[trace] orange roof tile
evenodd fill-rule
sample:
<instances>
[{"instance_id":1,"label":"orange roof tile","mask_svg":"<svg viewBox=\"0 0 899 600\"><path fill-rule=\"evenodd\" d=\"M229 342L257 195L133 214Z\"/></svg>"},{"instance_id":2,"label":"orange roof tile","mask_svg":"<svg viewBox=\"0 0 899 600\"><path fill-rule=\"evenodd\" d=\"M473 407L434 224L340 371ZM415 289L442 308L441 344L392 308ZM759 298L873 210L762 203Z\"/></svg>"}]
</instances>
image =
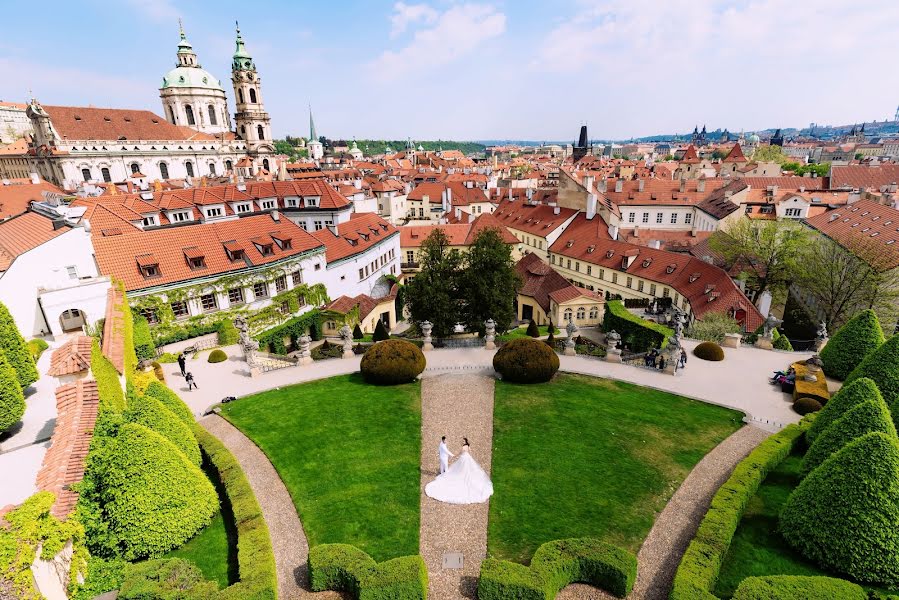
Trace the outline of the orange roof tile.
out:
<instances>
[{"instance_id":1,"label":"orange roof tile","mask_svg":"<svg viewBox=\"0 0 899 600\"><path fill-rule=\"evenodd\" d=\"M806 219L805 223L848 249L863 244L866 251L869 247L876 253L873 266L882 270L888 270L899 267L899 210L868 200L862 200L849 205Z\"/></svg>"},{"instance_id":2,"label":"orange roof tile","mask_svg":"<svg viewBox=\"0 0 899 600\"><path fill-rule=\"evenodd\" d=\"M91 366L92 337L79 335L70 339L51 353L51 366L47 374L54 377L59 377L89 370Z\"/></svg>"},{"instance_id":3,"label":"orange roof tile","mask_svg":"<svg viewBox=\"0 0 899 600\"><path fill-rule=\"evenodd\" d=\"M68 231L70 228L66 226L55 228L53 222L48 218L33 212L26 212L0 223L0 273L7 271L17 257L43 244Z\"/></svg>"},{"instance_id":4,"label":"orange roof tile","mask_svg":"<svg viewBox=\"0 0 899 600\"><path fill-rule=\"evenodd\" d=\"M164 118L150 111L142 110L61 106L42 106L50 117L53 126L62 138L70 140L130 140L173 140L216 139L189 128L173 125Z\"/></svg>"},{"instance_id":5,"label":"orange roof tile","mask_svg":"<svg viewBox=\"0 0 899 600\"><path fill-rule=\"evenodd\" d=\"M326 259L328 263L336 262L366 251L372 247L398 233L398 229L374 213L353 213L349 221L339 224L336 235L327 228L314 232L311 235L326 248Z\"/></svg>"}]
</instances>

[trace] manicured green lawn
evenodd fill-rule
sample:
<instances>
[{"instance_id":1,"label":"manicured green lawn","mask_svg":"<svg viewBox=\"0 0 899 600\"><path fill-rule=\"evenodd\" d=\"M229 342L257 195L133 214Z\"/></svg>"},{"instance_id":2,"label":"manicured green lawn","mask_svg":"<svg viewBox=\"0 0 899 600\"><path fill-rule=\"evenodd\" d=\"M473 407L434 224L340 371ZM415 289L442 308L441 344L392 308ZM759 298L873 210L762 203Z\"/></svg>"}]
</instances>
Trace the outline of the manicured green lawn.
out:
<instances>
[{"instance_id":1,"label":"manicured green lawn","mask_svg":"<svg viewBox=\"0 0 899 600\"><path fill-rule=\"evenodd\" d=\"M378 561L418 553L421 411L419 383L386 387L366 384L359 375L348 375L272 390L225 405L221 413L252 439L269 457L290 492L302 521L310 546L326 543L346 543L358 546Z\"/></svg>"},{"instance_id":2,"label":"manicured green lawn","mask_svg":"<svg viewBox=\"0 0 899 600\"><path fill-rule=\"evenodd\" d=\"M843 578L840 574L827 573L790 548L777 530L779 514L791 492L800 483L801 454L795 453L782 462L775 470L770 473L748 505L725 557L714 592L721 598L730 598L743 578L754 576L777 575L829 576ZM899 591L863 586L869 589L895 594Z\"/></svg>"},{"instance_id":3,"label":"manicured green lawn","mask_svg":"<svg viewBox=\"0 0 899 600\"><path fill-rule=\"evenodd\" d=\"M502 341L508 341L520 338L529 337L527 334L527 326L523 326L506 332L506 333L497 336L497 340ZM548 326L538 326L540 336L548 336ZM556 328L556 336L558 336L558 328Z\"/></svg>"},{"instance_id":4,"label":"manicured green lawn","mask_svg":"<svg viewBox=\"0 0 899 600\"><path fill-rule=\"evenodd\" d=\"M626 383L574 375L558 375L547 384L525 385L496 382L494 417L493 479L495 492L489 506L488 555L528 564L534 551L544 542L565 537L596 537L636 552L665 504L695 464L714 447L741 426L742 413Z\"/></svg>"}]
</instances>

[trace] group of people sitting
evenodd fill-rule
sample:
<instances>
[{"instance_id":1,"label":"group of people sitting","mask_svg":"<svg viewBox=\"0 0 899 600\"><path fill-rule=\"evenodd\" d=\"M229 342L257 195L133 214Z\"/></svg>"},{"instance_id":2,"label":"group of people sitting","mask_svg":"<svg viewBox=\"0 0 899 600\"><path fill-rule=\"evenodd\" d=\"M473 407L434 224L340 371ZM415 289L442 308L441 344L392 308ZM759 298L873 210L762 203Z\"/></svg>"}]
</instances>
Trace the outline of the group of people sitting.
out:
<instances>
[{"instance_id":1,"label":"group of people sitting","mask_svg":"<svg viewBox=\"0 0 899 600\"><path fill-rule=\"evenodd\" d=\"M660 349L654 348L644 356L644 363L646 367L657 368L660 370L664 370L668 362ZM686 365L687 359L687 355L684 349L681 347L681 352L677 360L677 364L675 366L675 372L678 368L682 368Z\"/></svg>"},{"instance_id":2,"label":"group of people sitting","mask_svg":"<svg viewBox=\"0 0 899 600\"><path fill-rule=\"evenodd\" d=\"M792 366L785 371L782 370L776 371L770 380L770 384L795 384L796 371Z\"/></svg>"}]
</instances>

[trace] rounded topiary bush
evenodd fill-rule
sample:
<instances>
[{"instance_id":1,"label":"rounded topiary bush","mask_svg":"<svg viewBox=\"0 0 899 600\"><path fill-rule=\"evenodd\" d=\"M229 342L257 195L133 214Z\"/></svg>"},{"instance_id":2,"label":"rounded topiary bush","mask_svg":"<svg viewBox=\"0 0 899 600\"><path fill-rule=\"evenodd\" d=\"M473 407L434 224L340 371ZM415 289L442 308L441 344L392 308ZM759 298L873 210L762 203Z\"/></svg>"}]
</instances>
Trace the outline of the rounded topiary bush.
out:
<instances>
[{"instance_id":1,"label":"rounded topiary bush","mask_svg":"<svg viewBox=\"0 0 899 600\"><path fill-rule=\"evenodd\" d=\"M860 378L842 387L826 404L807 431L805 435L809 445L830 425L854 407L866 401L884 402L876 384L869 378Z\"/></svg>"},{"instance_id":2,"label":"rounded topiary bush","mask_svg":"<svg viewBox=\"0 0 899 600\"><path fill-rule=\"evenodd\" d=\"M559 358L555 351L542 341L530 338L517 338L503 345L495 354L493 360L494 369L502 375L503 380L519 383L537 383L549 381L559 368L560 364Z\"/></svg>"},{"instance_id":3,"label":"rounded topiary bush","mask_svg":"<svg viewBox=\"0 0 899 600\"><path fill-rule=\"evenodd\" d=\"M214 349L209 355L207 361L210 363L215 363L224 362L228 358L226 353L220 349Z\"/></svg>"},{"instance_id":4,"label":"rounded topiary bush","mask_svg":"<svg viewBox=\"0 0 899 600\"><path fill-rule=\"evenodd\" d=\"M202 460L198 443L189 426L158 400L149 395L132 400L125 414L125 419L130 422L141 424L164 436L182 451L193 464L200 465Z\"/></svg>"},{"instance_id":5,"label":"rounded topiary bush","mask_svg":"<svg viewBox=\"0 0 899 600\"><path fill-rule=\"evenodd\" d=\"M536 338L540 336L539 328L535 320L531 320L528 325L526 333L529 337Z\"/></svg>"},{"instance_id":6,"label":"rounded topiary bush","mask_svg":"<svg viewBox=\"0 0 899 600\"><path fill-rule=\"evenodd\" d=\"M895 438L883 433L870 433L852 442L833 455L808 475L790 495L780 516L780 530L785 540L799 552L825 569L847 575L859 582L895 585L899 582L899 507L899 446Z\"/></svg>"},{"instance_id":7,"label":"rounded topiary bush","mask_svg":"<svg viewBox=\"0 0 899 600\"><path fill-rule=\"evenodd\" d=\"M868 600L868 594L861 586L845 580L822 576L801 576L779 575L778 576L748 577L740 583L733 596L733 600L761 600L811 598L818 600Z\"/></svg>"},{"instance_id":8,"label":"rounded topiary bush","mask_svg":"<svg viewBox=\"0 0 899 600\"><path fill-rule=\"evenodd\" d=\"M6 431L21 419L25 411L26 406L23 393L14 368L9 364L0 350L0 433Z\"/></svg>"},{"instance_id":9,"label":"rounded topiary bush","mask_svg":"<svg viewBox=\"0 0 899 600\"><path fill-rule=\"evenodd\" d=\"M813 398L803 397L795 401L793 405L794 411L801 415L804 415L822 410L822 406L820 402Z\"/></svg>"},{"instance_id":10,"label":"rounded topiary bush","mask_svg":"<svg viewBox=\"0 0 899 600\"><path fill-rule=\"evenodd\" d=\"M836 379L842 380L846 379L865 357L883 344L885 340L883 332L876 314L873 310L865 310L854 316L830 338L824 348L819 352L824 364L824 370L827 375Z\"/></svg>"},{"instance_id":11,"label":"rounded topiary bush","mask_svg":"<svg viewBox=\"0 0 899 600\"><path fill-rule=\"evenodd\" d=\"M849 383L861 377L868 377L874 381L887 404L891 405L899 399L899 334L895 334L877 349L869 353L855 369L850 373L844 382Z\"/></svg>"},{"instance_id":12,"label":"rounded topiary bush","mask_svg":"<svg viewBox=\"0 0 899 600\"><path fill-rule=\"evenodd\" d=\"M192 427L195 421L193 414L189 408L178 395L165 385L159 382L151 382L145 391L145 395L152 397L159 401L169 410L179 417L183 422Z\"/></svg>"},{"instance_id":13,"label":"rounded topiary bush","mask_svg":"<svg viewBox=\"0 0 899 600\"><path fill-rule=\"evenodd\" d=\"M722 361L724 358L724 350L715 342L706 341L699 344L694 348L693 353L696 356L701 359L709 361Z\"/></svg>"},{"instance_id":14,"label":"rounded topiary bush","mask_svg":"<svg viewBox=\"0 0 899 600\"><path fill-rule=\"evenodd\" d=\"M404 340L396 339L388 339L375 344L366 351L362 358L360 367L363 377L370 383L391 385L410 382L423 372L426 365L426 361L423 353L416 345Z\"/></svg>"}]
</instances>

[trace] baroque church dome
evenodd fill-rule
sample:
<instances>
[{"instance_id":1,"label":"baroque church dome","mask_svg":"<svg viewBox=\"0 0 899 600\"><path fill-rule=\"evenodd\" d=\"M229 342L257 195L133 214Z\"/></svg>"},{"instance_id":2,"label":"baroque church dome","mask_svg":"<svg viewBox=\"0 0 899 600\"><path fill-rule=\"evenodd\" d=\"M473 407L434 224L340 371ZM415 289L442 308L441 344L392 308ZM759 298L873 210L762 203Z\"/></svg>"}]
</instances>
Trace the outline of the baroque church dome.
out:
<instances>
[{"instance_id":1,"label":"baroque church dome","mask_svg":"<svg viewBox=\"0 0 899 600\"><path fill-rule=\"evenodd\" d=\"M162 89L171 88L183 87L204 88L224 91L221 82L207 71L199 66L193 67L178 66L167 73L163 78L163 82Z\"/></svg>"}]
</instances>

